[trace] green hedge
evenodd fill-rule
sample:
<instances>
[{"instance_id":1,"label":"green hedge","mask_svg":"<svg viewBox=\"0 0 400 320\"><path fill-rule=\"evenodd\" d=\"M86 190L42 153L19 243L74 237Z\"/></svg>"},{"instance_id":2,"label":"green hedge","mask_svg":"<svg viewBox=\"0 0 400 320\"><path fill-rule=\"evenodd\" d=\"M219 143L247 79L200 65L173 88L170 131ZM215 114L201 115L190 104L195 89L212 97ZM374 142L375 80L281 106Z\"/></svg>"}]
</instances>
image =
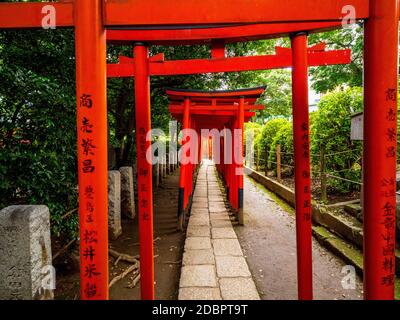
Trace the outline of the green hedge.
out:
<instances>
[{"instance_id":1,"label":"green hedge","mask_svg":"<svg viewBox=\"0 0 400 320\"><path fill-rule=\"evenodd\" d=\"M293 173L293 169L290 167L294 166L293 147L293 127L292 122L288 122L283 124L276 133L272 141L269 156L270 167L275 168L276 166L276 151L277 145L281 145L281 160L282 168L284 172Z\"/></svg>"},{"instance_id":2,"label":"green hedge","mask_svg":"<svg viewBox=\"0 0 400 320\"><path fill-rule=\"evenodd\" d=\"M359 112L363 110L363 96L361 88L355 87L343 91L333 92L326 95L322 98L319 104L319 108L311 124L311 154L320 154L321 147L325 149L326 168L327 172L339 177L354 181L361 181L361 170L362 142L358 141L353 141L350 139L351 127L351 116L355 113ZM357 190L359 190L359 185L341 180L335 179L329 179L328 186L336 191L345 193ZM313 164L319 166L320 157L313 157Z\"/></svg>"},{"instance_id":3,"label":"green hedge","mask_svg":"<svg viewBox=\"0 0 400 320\"><path fill-rule=\"evenodd\" d=\"M320 156L321 148L325 148L326 160L326 168L328 173L347 179L355 181L361 181L361 168L362 142L350 140L351 120L351 116L355 113L362 111L363 107L363 98L362 89L358 87L354 87L345 90L332 92L325 95L319 103L317 111L310 114L311 134L311 145L312 163L314 176L319 175L320 165ZM256 141L256 149L262 150L261 153L264 154L266 149L270 149L269 158L269 162L270 168L274 168L276 160L276 146L281 144L281 149L282 155L281 160L283 165L293 166L294 162L293 157L293 140L292 121L284 119L278 118L268 121L262 128L259 137ZM329 179L328 184L331 191L347 193L352 191L359 190L359 185L341 180ZM293 171L284 166L286 173L292 173Z\"/></svg>"}]
</instances>

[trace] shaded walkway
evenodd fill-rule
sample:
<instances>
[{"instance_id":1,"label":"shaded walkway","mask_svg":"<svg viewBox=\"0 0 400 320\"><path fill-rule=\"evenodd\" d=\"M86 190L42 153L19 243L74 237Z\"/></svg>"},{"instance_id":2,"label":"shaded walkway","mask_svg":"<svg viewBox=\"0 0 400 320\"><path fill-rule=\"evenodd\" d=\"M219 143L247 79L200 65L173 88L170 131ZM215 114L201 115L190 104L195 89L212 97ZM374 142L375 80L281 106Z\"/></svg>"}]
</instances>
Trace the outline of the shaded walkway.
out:
<instances>
[{"instance_id":1,"label":"shaded walkway","mask_svg":"<svg viewBox=\"0 0 400 320\"><path fill-rule=\"evenodd\" d=\"M244 190L245 198L244 208L245 220L245 227L236 226L235 229L244 252L251 271L262 299L270 300L287 299L297 299L296 249L294 210L278 200L263 187L250 178L246 177ZM322 247L317 241L313 239L313 250L314 298L326 300L341 299L362 299L362 283L358 276L356 289L346 290L342 288L341 282L345 275L341 273L344 262Z\"/></svg>"},{"instance_id":2,"label":"shaded walkway","mask_svg":"<svg viewBox=\"0 0 400 320\"><path fill-rule=\"evenodd\" d=\"M197 179L187 233L180 281L179 300L195 300L199 299L224 300L258 300L259 296L231 222L224 202L222 193L217 179L216 168L210 161L205 160L199 171Z\"/></svg>"}]
</instances>

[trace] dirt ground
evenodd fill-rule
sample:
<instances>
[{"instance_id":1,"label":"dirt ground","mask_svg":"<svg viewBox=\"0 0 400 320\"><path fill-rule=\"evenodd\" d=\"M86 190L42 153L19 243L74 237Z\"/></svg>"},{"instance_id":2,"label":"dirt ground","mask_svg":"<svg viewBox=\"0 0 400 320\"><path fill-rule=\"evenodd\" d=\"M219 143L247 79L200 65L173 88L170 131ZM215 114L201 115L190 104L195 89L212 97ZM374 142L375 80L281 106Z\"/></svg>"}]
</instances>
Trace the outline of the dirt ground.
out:
<instances>
[{"instance_id":1,"label":"dirt ground","mask_svg":"<svg viewBox=\"0 0 400 320\"><path fill-rule=\"evenodd\" d=\"M236 226L235 229L262 299L269 300L297 300L296 250L295 241L295 223L293 210L269 194L264 187L258 184L246 176L245 181L245 199L244 203L245 221L245 227ZM314 298L320 300L348 299L357 300L362 299L362 283L360 278L356 277L356 289L346 290L342 288L341 282L345 275L341 273L344 262L322 247L317 241L313 239L313 263L314 285Z\"/></svg>"},{"instance_id":2,"label":"dirt ground","mask_svg":"<svg viewBox=\"0 0 400 320\"><path fill-rule=\"evenodd\" d=\"M177 222L177 206L178 192L179 172L175 170L175 173L164 180L160 187L154 190L154 230L155 278L156 298L162 300L177 299L178 295L180 273L182 256L185 236L176 230ZM57 272L57 288L55 294L55 299L79 299L79 266L72 259L65 257L64 269L61 265ZM139 243L138 223L137 218L133 221L123 219L122 224L123 234L119 239L110 243L110 247L119 252L131 255L139 255ZM132 278L128 276L112 286L110 290L110 300L140 300L140 282L133 288L127 288L131 284ZM131 265L120 260L117 266L114 265L115 259L110 256L109 270L110 276L110 280Z\"/></svg>"}]
</instances>

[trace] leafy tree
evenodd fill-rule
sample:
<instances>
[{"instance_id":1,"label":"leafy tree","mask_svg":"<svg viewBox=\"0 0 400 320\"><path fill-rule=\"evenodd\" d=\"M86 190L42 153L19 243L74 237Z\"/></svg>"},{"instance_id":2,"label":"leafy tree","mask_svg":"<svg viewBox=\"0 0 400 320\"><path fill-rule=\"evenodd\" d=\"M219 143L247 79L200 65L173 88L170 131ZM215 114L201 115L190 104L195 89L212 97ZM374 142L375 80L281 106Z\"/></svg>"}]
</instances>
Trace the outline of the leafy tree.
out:
<instances>
[{"instance_id":1,"label":"leafy tree","mask_svg":"<svg viewBox=\"0 0 400 320\"><path fill-rule=\"evenodd\" d=\"M362 143L350 140L351 120L351 116L355 113L362 111L363 107L363 97L361 88L356 87L341 91L335 91L324 96L319 103L319 109L315 114L311 127L311 153L316 154L320 153L321 148L325 148L326 158L326 165L327 171L337 176L354 181L360 181L361 177L361 167ZM329 185L337 191L346 192L358 189L358 185L349 183L341 180L329 179ZM319 166L319 158L313 158L315 165Z\"/></svg>"},{"instance_id":2,"label":"leafy tree","mask_svg":"<svg viewBox=\"0 0 400 320\"><path fill-rule=\"evenodd\" d=\"M348 86L346 87L361 86L362 84L363 66L363 22L358 22L358 23L349 27L328 32L314 34L310 35L309 40L310 45L321 42L325 42L328 49L351 49L352 51L351 63L346 65L339 65L320 67L314 67L310 68L310 71L312 87L316 92L323 93L334 90L338 87Z\"/></svg>"},{"instance_id":3,"label":"leafy tree","mask_svg":"<svg viewBox=\"0 0 400 320\"><path fill-rule=\"evenodd\" d=\"M70 224L74 225L77 221L73 219L66 223L59 224L61 215L67 210L76 207L77 189L76 166L75 84L73 30L40 30L36 31L0 31L0 179L1 207L13 204L46 204L50 209L53 221L52 226L57 233Z\"/></svg>"}]
</instances>

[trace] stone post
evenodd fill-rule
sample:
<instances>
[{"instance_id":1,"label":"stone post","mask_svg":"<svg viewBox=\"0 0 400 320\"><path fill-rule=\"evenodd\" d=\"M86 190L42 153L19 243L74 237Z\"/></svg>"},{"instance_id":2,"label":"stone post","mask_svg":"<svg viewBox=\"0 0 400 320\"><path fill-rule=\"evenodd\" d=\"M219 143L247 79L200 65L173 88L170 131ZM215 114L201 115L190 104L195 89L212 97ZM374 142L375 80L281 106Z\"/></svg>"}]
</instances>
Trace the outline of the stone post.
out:
<instances>
[{"instance_id":1,"label":"stone post","mask_svg":"<svg viewBox=\"0 0 400 320\"><path fill-rule=\"evenodd\" d=\"M171 174L171 170L170 159L168 153L166 155L166 174L169 175Z\"/></svg>"},{"instance_id":2,"label":"stone post","mask_svg":"<svg viewBox=\"0 0 400 320\"><path fill-rule=\"evenodd\" d=\"M158 162L154 165L153 166L153 183L155 187L158 187L159 185L160 180L159 175L160 171L159 173L159 164Z\"/></svg>"},{"instance_id":3,"label":"stone post","mask_svg":"<svg viewBox=\"0 0 400 320\"><path fill-rule=\"evenodd\" d=\"M166 178L167 176L167 157L165 154L163 157L163 178Z\"/></svg>"},{"instance_id":4,"label":"stone post","mask_svg":"<svg viewBox=\"0 0 400 320\"><path fill-rule=\"evenodd\" d=\"M160 160L158 164L158 172L159 182L159 186L162 183L163 179L163 167L162 158L160 158Z\"/></svg>"},{"instance_id":5,"label":"stone post","mask_svg":"<svg viewBox=\"0 0 400 320\"><path fill-rule=\"evenodd\" d=\"M119 169L121 176L121 213L125 216L131 219L134 219L136 215L135 208L133 175L133 167L122 167Z\"/></svg>"},{"instance_id":6,"label":"stone post","mask_svg":"<svg viewBox=\"0 0 400 320\"><path fill-rule=\"evenodd\" d=\"M114 240L118 238L122 234L121 219L121 175L119 171L114 170L108 172L108 225L109 237Z\"/></svg>"},{"instance_id":7,"label":"stone post","mask_svg":"<svg viewBox=\"0 0 400 320\"><path fill-rule=\"evenodd\" d=\"M52 266L52 259L50 233L50 217L49 210L46 206L40 205L22 205L18 206L9 206L0 211L0 300L38 300L53 299L53 292L55 288L55 272Z\"/></svg>"}]
</instances>

